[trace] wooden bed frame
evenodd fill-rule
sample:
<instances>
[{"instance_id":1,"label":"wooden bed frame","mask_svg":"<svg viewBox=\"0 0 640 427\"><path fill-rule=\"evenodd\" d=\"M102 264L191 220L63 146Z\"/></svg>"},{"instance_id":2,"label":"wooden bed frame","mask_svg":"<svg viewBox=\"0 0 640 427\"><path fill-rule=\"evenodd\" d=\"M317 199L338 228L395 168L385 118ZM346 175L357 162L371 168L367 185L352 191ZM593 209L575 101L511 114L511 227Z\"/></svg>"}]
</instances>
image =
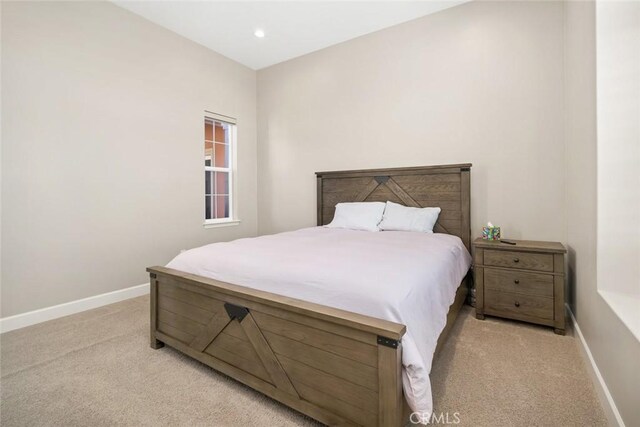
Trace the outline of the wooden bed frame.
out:
<instances>
[{"instance_id":1,"label":"wooden bed frame","mask_svg":"<svg viewBox=\"0 0 640 427\"><path fill-rule=\"evenodd\" d=\"M163 267L147 268L150 275L151 303L150 335L151 347L157 349L166 344L272 398L325 424L334 425L399 426L408 414L402 391L401 363L402 353L401 339L406 329L404 325L202 277ZM361 201L393 201L410 206L440 206L442 210L434 231L458 235L469 250L470 240L470 164L317 173L318 225L328 224L334 216L335 203ZM450 307L447 324L438 341L437 352L441 349L467 294L468 286L466 277L459 287L454 304Z\"/></svg>"}]
</instances>

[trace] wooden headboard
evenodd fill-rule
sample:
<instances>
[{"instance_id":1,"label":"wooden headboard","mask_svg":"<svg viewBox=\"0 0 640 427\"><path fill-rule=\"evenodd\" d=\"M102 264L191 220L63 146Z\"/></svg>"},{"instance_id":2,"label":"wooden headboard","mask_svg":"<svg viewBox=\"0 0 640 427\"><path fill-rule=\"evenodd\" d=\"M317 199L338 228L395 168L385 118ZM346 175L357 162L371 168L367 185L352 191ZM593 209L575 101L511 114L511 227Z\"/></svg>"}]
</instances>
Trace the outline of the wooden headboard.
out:
<instances>
[{"instance_id":1,"label":"wooden headboard","mask_svg":"<svg viewBox=\"0 0 640 427\"><path fill-rule=\"evenodd\" d=\"M471 164L456 164L414 167L324 172L317 172L317 225L326 225L333 219L336 204L341 202L390 201L413 207L440 207L442 210L433 232L451 234L460 237L466 247L470 250L470 172Z\"/></svg>"}]
</instances>

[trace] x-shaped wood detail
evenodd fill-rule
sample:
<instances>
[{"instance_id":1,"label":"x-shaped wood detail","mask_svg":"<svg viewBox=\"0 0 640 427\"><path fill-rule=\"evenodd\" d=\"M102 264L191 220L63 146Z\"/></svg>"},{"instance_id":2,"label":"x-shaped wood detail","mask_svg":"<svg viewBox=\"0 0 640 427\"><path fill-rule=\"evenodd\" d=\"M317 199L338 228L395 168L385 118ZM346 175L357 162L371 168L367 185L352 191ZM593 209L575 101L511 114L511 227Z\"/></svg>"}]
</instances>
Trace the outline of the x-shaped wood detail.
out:
<instances>
[{"instance_id":1,"label":"x-shaped wood detail","mask_svg":"<svg viewBox=\"0 0 640 427\"><path fill-rule=\"evenodd\" d=\"M384 186L394 194L407 206L421 208L422 206L414 199L390 176L376 176L368 183L356 197L354 201L357 202L364 202L379 186ZM450 234L448 230L438 222L434 225L434 231L444 233Z\"/></svg>"},{"instance_id":2,"label":"x-shaped wood detail","mask_svg":"<svg viewBox=\"0 0 640 427\"><path fill-rule=\"evenodd\" d=\"M230 306L241 311L235 313L232 311L218 310L213 316L209 322L197 336L193 339L189 345L200 352L202 352L215 341L216 337L233 321L237 321L240 325L271 379L273 384L279 389L299 398L300 397L257 324L248 309L240 307Z\"/></svg>"}]
</instances>

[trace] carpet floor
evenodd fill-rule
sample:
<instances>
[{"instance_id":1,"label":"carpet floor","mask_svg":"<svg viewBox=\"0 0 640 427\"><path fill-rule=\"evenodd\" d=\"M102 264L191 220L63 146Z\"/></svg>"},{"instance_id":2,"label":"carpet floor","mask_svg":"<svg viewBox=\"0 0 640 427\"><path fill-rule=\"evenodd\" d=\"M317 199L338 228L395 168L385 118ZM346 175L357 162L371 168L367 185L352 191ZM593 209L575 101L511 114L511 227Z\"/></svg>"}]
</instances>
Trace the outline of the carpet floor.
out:
<instances>
[{"instance_id":1,"label":"carpet floor","mask_svg":"<svg viewBox=\"0 0 640 427\"><path fill-rule=\"evenodd\" d=\"M149 297L141 297L0 335L0 425L5 426L128 426L147 425L160 426L237 426L241 425L292 426L318 425L314 421L167 347L154 351L148 345ZM433 367L432 378L436 415L443 413L440 420L464 426L606 426L607 422L582 360L574 336L556 336L551 329L496 319L476 320L470 307L464 307L446 345Z\"/></svg>"}]
</instances>

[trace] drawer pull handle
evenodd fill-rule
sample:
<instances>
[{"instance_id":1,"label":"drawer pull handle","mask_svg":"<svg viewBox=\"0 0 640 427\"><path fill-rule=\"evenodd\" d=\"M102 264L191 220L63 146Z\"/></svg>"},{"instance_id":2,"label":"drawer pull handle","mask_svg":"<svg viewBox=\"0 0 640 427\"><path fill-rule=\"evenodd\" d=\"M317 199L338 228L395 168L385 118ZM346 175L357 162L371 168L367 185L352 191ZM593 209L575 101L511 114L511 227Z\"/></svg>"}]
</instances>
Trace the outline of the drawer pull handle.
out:
<instances>
[{"instance_id":1,"label":"drawer pull handle","mask_svg":"<svg viewBox=\"0 0 640 427\"><path fill-rule=\"evenodd\" d=\"M515 284L519 284L520 283L519 279L515 279L514 282Z\"/></svg>"},{"instance_id":2,"label":"drawer pull handle","mask_svg":"<svg viewBox=\"0 0 640 427\"><path fill-rule=\"evenodd\" d=\"M516 263L520 262L519 261L519 258L515 258L512 260Z\"/></svg>"},{"instance_id":3,"label":"drawer pull handle","mask_svg":"<svg viewBox=\"0 0 640 427\"><path fill-rule=\"evenodd\" d=\"M519 307L520 305L520 304L517 300L515 303L515 307Z\"/></svg>"}]
</instances>

